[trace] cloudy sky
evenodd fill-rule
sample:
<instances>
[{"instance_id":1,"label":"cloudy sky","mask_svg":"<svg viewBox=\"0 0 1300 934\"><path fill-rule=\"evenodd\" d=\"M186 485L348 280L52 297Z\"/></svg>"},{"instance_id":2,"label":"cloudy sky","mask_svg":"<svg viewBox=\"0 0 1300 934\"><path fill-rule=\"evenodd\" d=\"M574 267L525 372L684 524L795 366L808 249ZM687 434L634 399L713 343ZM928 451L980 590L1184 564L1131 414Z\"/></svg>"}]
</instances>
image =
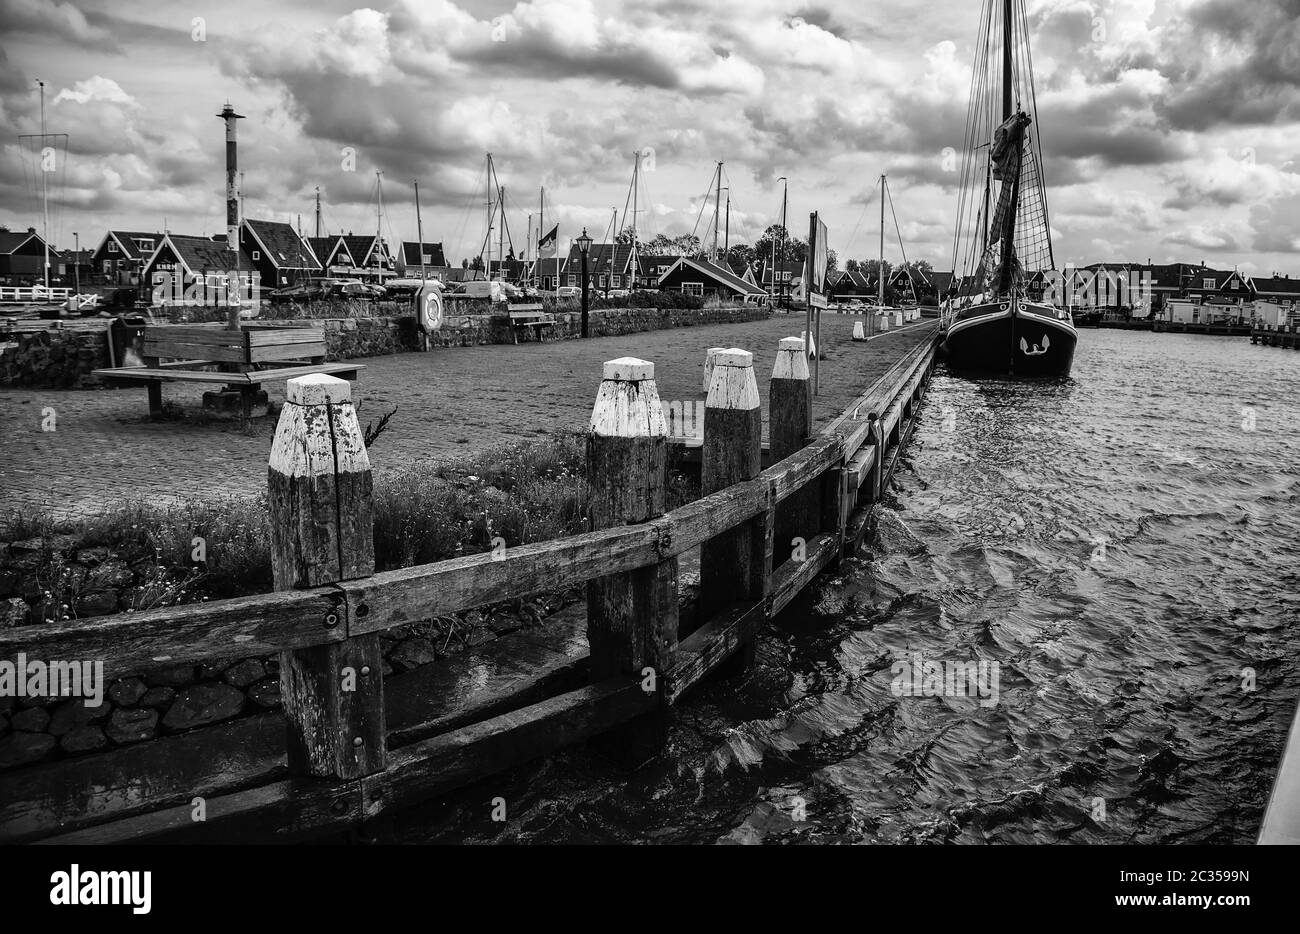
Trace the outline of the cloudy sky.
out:
<instances>
[{"instance_id":1,"label":"cloudy sky","mask_svg":"<svg viewBox=\"0 0 1300 934\"><path fill-rule=\"evenodd\" d=\"M908 254L949 269L958 174L944 150L960 148L979 9L976 0L400 0L364 8L346 0L113 0L0 0L0 195L0 222L14 228L40 224L34 158L17 136L40 131L38 78L45 81L48 130L69 134L69 157L51 181L51 234L57 245L97 243L108 227L210 234L224 229L224 146L217 111L228 100L247 118L239 126L246 215L312 225L314 189L320 187L327 231L375 229L375 171L383 172L386 237L415 239L412 179L419 179L426 239L445 241L452 261L479 252L484 152L493 152L518 244L543 187L563 241L586 225L597 234L624 205L635 150L648 150L641 194L643 236L691 232L716 162L722 160L732 198L732 238L751 242L780 211L780 176L788 176L790 229L804 235L809 211L821 211L840 257L874 256L879 219L873 186L887 172ZM1058 261L1189 261L1300 275L1300 0L1027 0L1038 90L1038 108Z\"/></svg>"}]
</instances>

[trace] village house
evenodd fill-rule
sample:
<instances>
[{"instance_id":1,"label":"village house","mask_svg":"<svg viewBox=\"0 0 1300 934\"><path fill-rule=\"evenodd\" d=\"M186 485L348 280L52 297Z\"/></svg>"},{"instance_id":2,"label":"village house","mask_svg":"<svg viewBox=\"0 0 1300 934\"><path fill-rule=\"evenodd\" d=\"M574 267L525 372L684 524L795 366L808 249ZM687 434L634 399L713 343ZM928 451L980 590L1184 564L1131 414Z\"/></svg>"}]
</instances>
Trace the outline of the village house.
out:
<instances>
[{"instance_id":1,"label":"village house","mask_svg":"<svg viewBox=\"0 0 1300 934\"><path fill-rule=\"evenodd\" d=\"M80 250L66 250L60 253L57 265L53 260L52 253L52 263L57 269L58 276L68 284L79 283L84 286L91 281L92 260L93 250L84 248Z\"/></svg>"},{"instance_id":2,"label":"village house","mask_svg":"<svg viewBox=\"0 0 1300 934\"><path fill-rule=\"evenodd\" d=\"M24 232L12 232L6 229L0 229L0 281L8 285L22 285L42 283L44 279L45 241L30 227ZM58 252L51 246L49 253L52 277L54 274Z\"/></svg>"},{"instance_id":3,"label":"village house","mask_svg":"<svg viewBox=\"0 0 1300 934\"><path fill-rule=\"evenodd\" d=\"M238 271L241 297L252 294L254 284L260 284L260 273L247 256L238 257L227 247L224 235L212 238L168 234L164 234L154 251L144 264L141 287L142 297L151 304L169 305L184 303L187 289L201 287L205 295L203 302L208 302L209 297L225 292L231 273Z\"/></svg>"},{"instance_id":4,"label":"village house","mask_svg":"<svg viewBox=\"0 0 1300 934\"><path fill-rule=\"evenodd\" d=\"M565 258L559 257L552 257L533 261L529 271L529 280L542 291L553 291L563 284L565 269Z\"/></svg>"},{"instance_id":5,"label":"village house","mask_svg":"<svg viewBox=\"0 0 1300 934\"><path fill-rule=\"evenodd\" d=\"M265 292L294 284L303 279L319 278L323 273L322 266L309 244L287 223L245 219L240 228L240 244L243 254L260 275L260 285Z\"/></svg>"},{"instance_id":6,"label":"village house","mask_svg":"<svg viewBox=\"0 0 1300 934\"><path fill-rule=\"evenodd\" d=\"M758 286L772 295L775 302L784 299L797 301L802 300L802 279L804 262L790 260L778 262L775 267L776 273L776 282L773 286L773 266L770 260L760 258L758 271L756 277Z\"/></svg>"},{"instance_id":7,"label":"village house","mask_svg":"<svg viewBox=\"0 0 1300 934\"><path fill-rule=\"evenodd\" d=\"M152 255L164 236L159 232L109 230L91 256L92 274L97 282L112 285L139 285L145 264Z\"/></svg>"},{"instance_id":8,"label":"village house","mask_svg":"<svg viewBox=\"0 0 1300 934\"><path fill-rule=\"evenodd\" d=\"M737 276L729 269L706 261L682 256L658 280L658 288L663 291L679 291L684 294L756 304L766 304L768 295L762 288Z\"/></svg>"},{"instance_id":9,"label":"village house","mask_svg":"<svg viewBox=\"0 0 1300 934\"><path fill-rule=\"evenodd\" d=\"M442 243L402 241L396 260L396 268L398 275L408 278L421 276L422 269L427 278L445 279L448 268Z\"/></svg>"}]
</instances>

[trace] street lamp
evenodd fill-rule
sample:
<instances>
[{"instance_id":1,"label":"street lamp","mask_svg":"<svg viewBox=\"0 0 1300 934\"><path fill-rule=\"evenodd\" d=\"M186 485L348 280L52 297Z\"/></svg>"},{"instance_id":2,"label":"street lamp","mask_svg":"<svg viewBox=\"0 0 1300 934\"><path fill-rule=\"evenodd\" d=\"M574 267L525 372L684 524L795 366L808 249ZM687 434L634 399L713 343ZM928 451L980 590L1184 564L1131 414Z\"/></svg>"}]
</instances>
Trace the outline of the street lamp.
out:
<instances>
[{"instance_id":1,"label":"street lamp","mask_svg":"<svg viewBox=\"0 0 1300 934\"><path fill-rule=\"evenodd\" d=\"M581 337L588 338L588 271L587 260L592 241L584 226L582 234L576 241L581 255Z\"/></svg>"}]
</instances>

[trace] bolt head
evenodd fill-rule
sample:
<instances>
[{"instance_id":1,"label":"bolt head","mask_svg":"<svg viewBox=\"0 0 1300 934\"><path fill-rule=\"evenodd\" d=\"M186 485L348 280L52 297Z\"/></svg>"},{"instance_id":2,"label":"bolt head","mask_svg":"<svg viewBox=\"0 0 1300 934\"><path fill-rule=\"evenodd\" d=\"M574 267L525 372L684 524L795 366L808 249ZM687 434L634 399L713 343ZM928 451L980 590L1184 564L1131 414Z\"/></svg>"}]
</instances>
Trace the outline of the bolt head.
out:
<instances>
[{"instance_id":1,"label":"bolt head","mask_svg":"<svg viewBox=\"0 0 1300 934\"><path fill-rule=\"evenodd\" d=\"M354 747L360 747L364 745L364 738L358 736L353 739L353 743Z\"/></svg>"}]
</instances>

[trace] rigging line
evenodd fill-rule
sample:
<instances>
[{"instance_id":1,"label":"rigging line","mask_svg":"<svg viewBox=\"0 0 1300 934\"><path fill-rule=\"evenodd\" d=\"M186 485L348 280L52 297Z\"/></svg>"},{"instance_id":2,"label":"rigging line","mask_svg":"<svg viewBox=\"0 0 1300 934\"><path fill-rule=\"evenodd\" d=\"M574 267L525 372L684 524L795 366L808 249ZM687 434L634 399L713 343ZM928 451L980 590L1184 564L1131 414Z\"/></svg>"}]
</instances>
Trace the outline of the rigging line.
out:
<instances>
[{"instance_id":1,"label":"rigging line","mask_svg":"<svg viewBox=\"0 0 1300 934\"><path fill-rule=\"evenodd\" d=\"M977 43L974 52L967 112L963 136L964 153L959 188L959 199L952 254L953 274L957 275L959 258L963 254L961 249L965 225L966 213L969 209L970 185L974 177L974 169L976 162L974 143L978 129L981 93L984 76L987 70L987 38L983 44ZM987 36L986 26L992 0L985 0L981 10L979 34Z\"/></svg>"},{"instance_id":2,"label":"rigging line","mask_svg":"<svg viewBox=\"0 0 1300 934\"><path fill-rule=\"evenodd\" d=\"M711 173L709 186L700 203L700 209L695 224L692 229L691 236L695 237L704 210L708 202L709 195L713 190L713 184L714 176L718 173L716 166L713 173ZM703 242L703 238L701 238L701 247ZM707 227L704 235L707 235Z\"/></svg>"},{"instance_id":3,"label":"rigging line","mask_svg":"<svg viewBox=\"0 0 1300 934\"><path fill-rule=\"evenodd\" d=\"M1042 205L1044 227L1047 232L1047 240L1049 263L1048 269L1055 269L1054 252L1052 241L1046 191L1046 182L1043 170L1043 163L1041 143L1041 134L1037 125L1038 116L1036 100L1036 89L1032 59L1032 48L1027 40L1025 45L1028 67L1028 79L1030 94L1030 100L1036 126L1033 138L1037 152L1038 176L1038 181ZM1022 0L1021 6L1023 12L1024 5Z\"/></svg>"},{"instance_id":4,"label":"rigging line","mask_svg":"<svg viewBox=\"0 0 1300 934\"><path fill-rule=\"evenodd\" d=\"M897 219L894 203L892 198L892 194L888 189L886 181L885 190L885 195L887 196L891 214L893 218L897 237L903 262L902 268L907 272L909 284L912 292L913 299L917 299L915 287L908 264L900 228Z\"/></svg>"}]
</instances>

